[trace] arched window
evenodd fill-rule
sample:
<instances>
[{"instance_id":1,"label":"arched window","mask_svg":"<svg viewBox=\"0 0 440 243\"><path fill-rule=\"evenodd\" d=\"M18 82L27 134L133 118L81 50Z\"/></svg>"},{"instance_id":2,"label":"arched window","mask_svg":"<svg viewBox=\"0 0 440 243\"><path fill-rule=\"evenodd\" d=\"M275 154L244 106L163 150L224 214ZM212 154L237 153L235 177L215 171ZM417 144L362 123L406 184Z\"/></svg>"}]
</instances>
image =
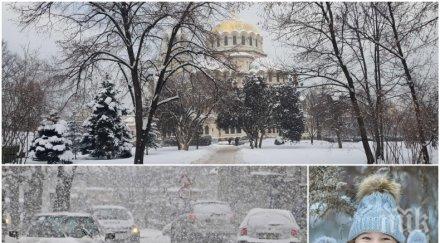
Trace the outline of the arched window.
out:
<instances>
[{"instance_id":1,"label":"arched window","mask_svg":"<svg viewBox=\"0 0 440 243\"><path fill-rule=\"evenodd\" d=\"M206 125L204 129L205 131L204 132L205 134L209 134L209 127L207 126Z\"/></svg>"},{"instance_id":2,"label":"arched window","mask_svg":"<svg viewBox=\"0 0 440 243\"><path fill-rule=\"evenodd\" d=\"M242 132L240 127L238 127L236 128L237 134L240 134Z\"/></svg>"},{"instance_id":3,"label":"arched window","mask_svg":"<svg viewBox=\"0 0 440 243\"><path fill-rule=\"evenodd\" d=\"M252 46L253 45L252 42L252 37L249 37L249 45Z\"/></svg>"},{"instance_id":4,"label":"arched window","mask_svg":"<svg viewBox=\"0 0 440 243\"><path fill-rule=\"evenodd\" d=\"M242 36L241 40L241 44L244 45L245 45L245 36Z\"/></svg>"},{"instance_id":5,"label":"arched window","mask_svg":"<svg viewBox=\"0 0 440 243\"><path fill-rule=\"evenodd\" d=\"M237 39L235 35L233 37L233 45L236 45L237 43Z\"/></svg>"},{"instance_id":6,"label":"arched window","mask_svg":"<svg viewBox=\"0 0 440 243\"><path fill-rule=\"evenodd\" d=\"M226 35L224 38L224 45L227 46L228 44L228 38Z\"/></svg>"},{"instance_id":7,"label":"arched window","mask_svg":"<svg viewBox=\"0 0 440 243\"><path fill-rule=\"evenodd\" d=\"M229 128L226 128L225 131L226 134L229 134Z\"/></svg>"}]
</instances>

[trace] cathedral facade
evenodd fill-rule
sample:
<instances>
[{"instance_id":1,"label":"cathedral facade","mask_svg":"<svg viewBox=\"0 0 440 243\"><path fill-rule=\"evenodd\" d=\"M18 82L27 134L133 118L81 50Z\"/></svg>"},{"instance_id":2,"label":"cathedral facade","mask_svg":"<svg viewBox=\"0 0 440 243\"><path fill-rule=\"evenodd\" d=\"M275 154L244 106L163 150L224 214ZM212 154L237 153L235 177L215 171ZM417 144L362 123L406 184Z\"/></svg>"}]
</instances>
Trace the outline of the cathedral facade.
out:
<instances>
[{"instance_id":1,"label":"cathedral facade","mask_svg":"<svg viewBox=\"0 0 440 243\"><path fill-rule=\"evenodd\" d=\"M256 26L236 19L232 19L219 23L213 30L216 37L211 43L212 47L218 51L221 51L235 67L233 71L229 69L225 70L215 70L214 72L217 79L232 77L235 86L239 88L242 87L244 78L249 75L257 75L265 78L268 85L275 85L285 83L288 81L289 74L285 72L280 71L272 61L266 55L263 47L264 41L260 31ZM233 139L237 137L241 138L247 135L238 127L231 127L225 130L218 128L216 124L216 114L212 113L203 126L203 136L210 135L214 140L219 141ZM266 133L265 137L276 137L278 133L277 128L270 128ZM291 76L296 83L296 76Z\"/></svg>"}]
</instances>

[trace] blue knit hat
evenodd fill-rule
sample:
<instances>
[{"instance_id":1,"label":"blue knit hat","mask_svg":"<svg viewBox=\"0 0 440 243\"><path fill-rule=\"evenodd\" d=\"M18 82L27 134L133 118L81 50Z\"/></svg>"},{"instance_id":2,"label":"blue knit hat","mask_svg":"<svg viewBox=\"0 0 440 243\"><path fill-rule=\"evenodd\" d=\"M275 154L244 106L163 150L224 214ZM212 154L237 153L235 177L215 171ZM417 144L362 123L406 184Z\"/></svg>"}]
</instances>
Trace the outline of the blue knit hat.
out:
<instances>
[{"instance_id":1,"label":"blue knit hat","mask_svg":"<svg viewBox=\"0 0 440 243\"><path fill-rule=\"evenodd\" d=\"M415 230L411 232L408 237L408 243L428 243L426 235L420 230Z\"/></svg>"},{"instance_id":2,"label":"blue knit hat","mask_svg":"<svg viewBox=\"0 0 440 243\"><path fill-rule=\"evenodd\" d=\"M337 243L337 241L333 238L325 236L321 236L323 237L320 237L313 242L315 243Z\"/></svg>"},{"instance_id":3,"label":"blue knit hat","mask_svg":"<svg viewBox=\"0 0 440 243\"><path fill-rule=\"evenodd\" d=\"M393 181L388 180L384 175L373 175L364 179L359 187L357 197L359 204L355 213L353 219L349 234L348 241L355 240L360 234L372 232L382 233L390 236L400 243L405 243L405 236L403 235L402 222L401 218L397 210L397 202L399 201L400 193L400 185Z\"/></svg>"}]
</instances>

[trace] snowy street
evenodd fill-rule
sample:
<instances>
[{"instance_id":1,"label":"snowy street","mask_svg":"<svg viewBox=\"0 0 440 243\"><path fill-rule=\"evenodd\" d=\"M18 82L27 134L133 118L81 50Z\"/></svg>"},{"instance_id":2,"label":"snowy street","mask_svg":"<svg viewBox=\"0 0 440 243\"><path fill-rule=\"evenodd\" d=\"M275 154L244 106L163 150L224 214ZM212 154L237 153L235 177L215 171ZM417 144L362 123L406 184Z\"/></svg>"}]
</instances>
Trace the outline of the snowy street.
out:
<instances>
[{"instance_id":1,"label":"snowy street","mask_svg":"<svg viewBox=\"0 0 440 243\"><path fill-rule=\"evenodd\" d=\"M168 236L164 236L160 230L152 229L141 229L141 243L170 243L171 241L170 237Z\"/></svg>"}]
</instances>

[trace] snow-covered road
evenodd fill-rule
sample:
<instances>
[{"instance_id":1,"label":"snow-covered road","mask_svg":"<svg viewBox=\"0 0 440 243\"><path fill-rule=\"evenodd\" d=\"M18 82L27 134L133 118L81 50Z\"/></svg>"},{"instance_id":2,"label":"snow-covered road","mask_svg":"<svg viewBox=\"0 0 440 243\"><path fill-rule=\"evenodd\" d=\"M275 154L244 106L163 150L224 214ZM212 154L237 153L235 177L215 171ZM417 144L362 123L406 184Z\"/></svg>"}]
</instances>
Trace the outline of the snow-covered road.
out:
<instances>
[{"instance_id":1,"label":"snow-covered road","mask_svg":"<svg viewBox=\"0 0 440 243\"><path fill-rule=\"evenodd\" d=\"M171 242L170 237L166 236L164 236L160 230L152 229L141 229L141 243L169 243Z\"/></svg>"}]
</instances>

